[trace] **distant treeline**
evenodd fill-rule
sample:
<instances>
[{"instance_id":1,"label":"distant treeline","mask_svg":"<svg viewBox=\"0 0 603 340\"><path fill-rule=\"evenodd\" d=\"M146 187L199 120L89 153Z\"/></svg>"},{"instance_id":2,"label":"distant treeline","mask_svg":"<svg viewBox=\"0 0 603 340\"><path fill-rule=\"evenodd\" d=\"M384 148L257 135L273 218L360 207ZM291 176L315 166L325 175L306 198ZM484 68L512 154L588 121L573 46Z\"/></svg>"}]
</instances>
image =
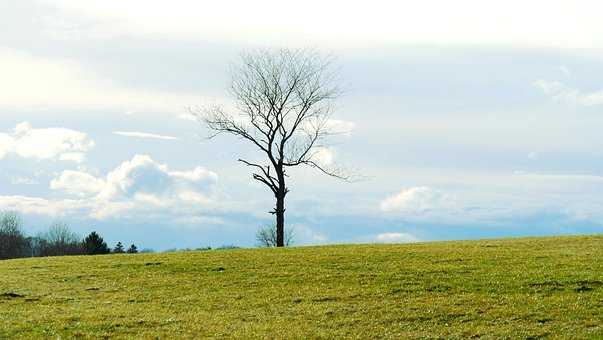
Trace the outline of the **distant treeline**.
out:
<instances>
[{"instance_id":1,"label":"distant treeline","mask_svg":"<svg viewBox=\"0 0 603 340\"><path fill-rule=\"evenodd\" d=\"M0 213L0 260L5 259L31 257L57 256L76 255L91 255L115 253L139 253L138 248L133 243L126 250L121 242L118 242L112 250L100 235L96 232L92 232L83 239L78 235L70 230L67 224L59 222L52 224L47 231L34 236L27 236L23 230L23 221L19 214L14 212ZM147 249L142 252L149 252Z\"/></svg>"}]
</instances>

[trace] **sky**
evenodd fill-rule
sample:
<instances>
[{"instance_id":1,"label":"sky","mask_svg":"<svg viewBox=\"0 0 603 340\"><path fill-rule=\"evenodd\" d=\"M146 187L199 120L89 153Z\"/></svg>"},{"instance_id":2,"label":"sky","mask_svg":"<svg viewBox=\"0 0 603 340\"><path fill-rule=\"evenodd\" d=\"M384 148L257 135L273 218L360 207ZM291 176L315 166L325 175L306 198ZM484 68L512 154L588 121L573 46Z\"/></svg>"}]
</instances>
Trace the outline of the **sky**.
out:
<instances>
[{"instance_id":1,"label":"sky","mask_svg":"<svg viewBox=\"0 0 603 340\"><path fill-rule=\"evenodd\" d=\"M333 139L324 158L362 175L362 180L349 183L323 176L308 167L293 170L290 177L286 219L297 245L373 242L399 242L594 233L603 233L603 24L599 23L603 4L597 1L380 1L238 1L206 2L181 0L170 1L4 0L0 6L0 211L18 211L23 217L27 233L35 234L60 220L82 236L96 229L111 245L119 241L157 250L227 245L254 246L257 228L272 224L273 197L237 159L260 157L252 147L231 136L207 140L208 131L189 116L187 108L228 102L229 68L243 52L255 48L312 48L334 58L343 92L332 121L347 132Z\"/></svg>"}]
</instances>

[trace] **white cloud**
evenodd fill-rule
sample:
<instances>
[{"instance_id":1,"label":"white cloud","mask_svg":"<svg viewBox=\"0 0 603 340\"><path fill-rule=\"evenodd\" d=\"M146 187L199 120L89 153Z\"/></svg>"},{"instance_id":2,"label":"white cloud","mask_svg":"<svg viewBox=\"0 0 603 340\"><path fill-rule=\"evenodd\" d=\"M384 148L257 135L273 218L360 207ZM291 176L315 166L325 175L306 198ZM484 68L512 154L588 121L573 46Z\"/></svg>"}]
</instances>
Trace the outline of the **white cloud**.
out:
<instances>
[{"instance_id":1,"label":"white cloud","mask_svg":"<svg viewBox=\"0 0 603 340\"><path fill-rule=\"evenodd\" d=\"M322 166L328 166L334 163L335 153L332 148L322 147L318 148L312 156L312 160Z\"/></svg>"},{"instance_id":2,"label":"white cloud","mask_svg":"<svg viewBox=\"0 0 603 340\"><path fill-rule=\"evenodd\" d=\"M46 198L21 196L0 196L0 210L14 210L27 214L35 214L51 216L62 216L75 215L79 217L85 216L100 220L111 218L146 220L168 219L177 223L190 224L190 221L202 221L215 224L222 219L211 214L220 210L225 203L220 200L221 196L215 189L218 179L218 175L201 167L185 171L172 171L168 166L155 162L151 157L144 155L136 155L130 160L123 163L103 177L98 177L83 171L65 170L50 182L50 188L58 194L63 192L67 197Z\"/></svg>"},{"instance_id":3,"label":"white cloud","mask_svg":"<svg viewBox=\"0 0 603 340\"><path fill-rule=\"evenodd\" d=\"M170 136L155 134L142 132L124 131L114 131L113 134L122 136L138 138L156 139L167 140L180 140L180 138Z\"/></svg>"},{"instance_id":4,"label":"white cloud","mask_svg":"<svg viewBox=\"0 0 603 340\"><path fill-rule=\"evenodd\" d=\"M151 157L144 155L135 155L132 160L124 162L115 169L107 174L106 178L98 178L90 174L79 171L63 171L59 177L52 180L50 185L51 189L86 198L88 204L91 208L90 215L95 218L102 219L119 214L126 215L130 213L136 214L141 212L154 213L162 209L169 210L173 213L188 209L187 214L199 207L207 208L213 204L214 198L214 187L218 180L218 175L201 167L188 171L172 171L166 165L155 162Z\"/></svg>"},{"instance_id":5,"label":"white cloud","mask_svg":"<svg viewBox=\"0 0 603 340\"><path fill-rule=\"evenodd\" d=\"M102 179L99 179L87 173L78 171L66 170L61 173L59 177L52 180L49 187L54 190L60 190L79 196L87 196L97 194L103 190L105 183Z\"/></svg>"},{"instance_id":6,"label":"white cloud","mask_svg":"<svg viewBox=\"0 0 603 340\"><path fill-rule=\"evenodd\" d=\"M418 213L418 214L425 213L436 212L439 210L449 210L455 206L455 200L452 196L427 187L413 187L413 188L401 190L399 193L385 199L381 203L380 207L382 211L387 212Z\"/></svg>"},{"instance_id":7,"label":"white cloud","mask_svg":"<svg viewBox=\"0 0 603 340\"><path fill-rule=\"evenodd\" d=\"M94 146L94 142L90 140L85 133L65 128L51 128L35 129L28 122L24 122L17 125L14 129L12 133L0 133L0 160L11 153L24 158L30 158L39 160L56 159L81 163L84 159L85 153Z\"/></svg>"},{"instance_id":8,"label":"white cloud","mask_svg":"<svg viewBox=\"0 0 603 340\"><path fill-rule=\"evenodd\" d=\"M374 237L374 242L381 243L409 243L421 241L413 235L407 233L391 232L387 232L379 234Z\"/></svg>"},{"instance_id":9,"label":"white cloud","mask_svg":"<svg viewBox=\"0 0 603 340\"><path fill-rule=\"evenodd\" d=\"M588 106L600 105L603 104L603 90L592 92L583 92L578 89L569 87L558 81L538 80L533 83L533 85L546 95L557 101L573 104Z\"/></svg>"},{"instance_id":10,"label":"white cloud","mask_svg":"<svg viewBox=\"0 0 603 340\"><path fill-rule=\"evenodd\" d=\"M131 160L125 162L108 174L106 179L107 185L100 194L104 198L109 199L119 197L132 197L138 193L161 194L169 194L173 191L179 191L190 188L195 189L207 189L207 187L214 184L218 179L217 174L199 167L189 171L170 171L167 166L156 162L146 155L137 155Z\"/></svg>"},{"instance_id":11,"label":"white cloud","mask_svg":"<svg viewBox=\"0 0 603 340\"><path fill-rule=\"evenodd\" d=\"M462 0L451 2L432 0L411 3L376 0L369 3L360 1L346 2L344 7L340 1L307 0L304 6L272 0L263 1L261 6L254 2L244 1L213 2L209 3L190 0L180 0L176 4L158 1L130 0L81 1L65 0L44 0L45 3L62 11L62 17L53 21L60 23L48 29L54 38L77 39L84 37L106 38L127 35L192 40L198 39L268 44L296 44L320 43L330 46L353 46L359 44L393 43L480 44L500 45L549 46L567 48L600 46L600 37L603 33L599 15L603 8L600 2L593 0L557 1L535 0L530 1L512 0L501 2L487 2L476 0Z\"/></svg>"}]
</instances>

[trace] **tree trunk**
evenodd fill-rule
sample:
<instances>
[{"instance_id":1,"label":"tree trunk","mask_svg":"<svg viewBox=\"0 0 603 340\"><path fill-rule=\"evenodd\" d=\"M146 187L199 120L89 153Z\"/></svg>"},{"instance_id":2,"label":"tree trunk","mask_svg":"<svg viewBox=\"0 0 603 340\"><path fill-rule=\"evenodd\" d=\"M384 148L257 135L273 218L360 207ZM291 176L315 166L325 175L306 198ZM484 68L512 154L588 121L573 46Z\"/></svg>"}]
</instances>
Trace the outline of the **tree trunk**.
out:
<instances>
[{"instance_id":1,"label":"tree trunk","mask_svg":"<svg viewBox=\"0 0 603 340\"><path fill-rule=\"evenodd\" d=\"M279 193L276 198L277 198L275 213L276 215L276 221L277 243L277 247L285 247L284 240L284 211L285 213L284 205L285 195Z\"/></svg>"}]
</instances>

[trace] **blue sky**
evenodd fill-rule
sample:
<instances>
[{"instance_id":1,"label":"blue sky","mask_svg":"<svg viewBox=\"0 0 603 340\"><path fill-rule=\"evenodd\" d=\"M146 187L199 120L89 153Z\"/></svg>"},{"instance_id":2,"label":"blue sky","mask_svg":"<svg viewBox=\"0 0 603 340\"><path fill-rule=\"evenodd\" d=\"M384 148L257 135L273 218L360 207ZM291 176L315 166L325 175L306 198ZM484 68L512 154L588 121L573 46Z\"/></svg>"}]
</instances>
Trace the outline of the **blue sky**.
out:
<instances>
[{"instance_id":1,"label":"blue sky","mask_svg":"<svg viewBox=\"0 0 603 340\"><path fill-rule=\"evenodd\" d=\"M0 210L17 210L23 214L29 233L41 231L54 221L66 221L81 235L96 229L112 243L119 241L157 249L228 244L252 246L257 228L271 222L272 196L265 188L251 180L248 169L235 161L239 156L258 157L252 148L233 138L204 139L208 132L187 115L187 106L227 103L228 67L246 49L260 47L310 47L335 56L345 94L339 100L333 123L350 132L333 139L327 158L365 175L368 179L350 184L321 176L309 168L293 171L286 218L299 244L358 242L387 242L603 232L603 138L600 131L603 124L603 26L599 22L600 5L593 1L510 1L486 5L478 1L459 1L451 5L432 1L389 4L384 1L321 4L313 0L301 9L291 3L278 7L269 1L261 7L240 2L206 5L197 2L25 0L0 3L0 159Z\"/></svg>"}]
</instances>

